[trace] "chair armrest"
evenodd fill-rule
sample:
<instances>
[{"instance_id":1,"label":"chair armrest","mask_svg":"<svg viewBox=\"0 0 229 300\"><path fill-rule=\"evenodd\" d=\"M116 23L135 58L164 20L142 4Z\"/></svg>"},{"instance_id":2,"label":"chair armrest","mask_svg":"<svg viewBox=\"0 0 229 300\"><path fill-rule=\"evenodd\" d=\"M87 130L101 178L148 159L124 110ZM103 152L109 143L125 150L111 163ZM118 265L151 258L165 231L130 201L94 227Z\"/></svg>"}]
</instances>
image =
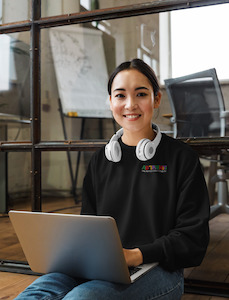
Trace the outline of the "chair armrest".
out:
<instances>
[{"instance_id":1,"label":"chair armrest","mask_svg":"<svg viewBox=\"0 0 229 300\"><path fill-rule=\"evenodd\" d=\"M170 122L172 123L176 123L177 121L175 117L174 116L170 118Z\"/></svg>"},{"instance_id":2,"label":"chair armrest","mask_svg":"<svg viewBox=\"0 0 229 300\"><path fill-rule=\"evenodd\" d=\"M229 111L222 111L220 114L220 118L229 118Z\"/></svg>"}]
</instances>

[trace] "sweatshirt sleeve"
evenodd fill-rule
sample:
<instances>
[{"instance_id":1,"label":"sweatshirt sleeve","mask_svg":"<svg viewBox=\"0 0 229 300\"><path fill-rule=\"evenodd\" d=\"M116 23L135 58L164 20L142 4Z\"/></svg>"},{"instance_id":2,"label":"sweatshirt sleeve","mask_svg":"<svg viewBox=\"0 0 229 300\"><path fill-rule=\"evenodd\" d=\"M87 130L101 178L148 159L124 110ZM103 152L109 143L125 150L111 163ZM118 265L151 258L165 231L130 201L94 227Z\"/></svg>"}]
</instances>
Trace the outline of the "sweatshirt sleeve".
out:
<instances>
[{"instance_id":1,"label":"sweatshirt sleeve","mask_svg":"<svg viewBox=\"0 0 229 300\"><path fill-rule=\"evenodd\" d=\"M209 201L207 188L198 157L192 155L190 160L183 165L183 171L178 176L178 197L176 206L175 227L169 231L167 235L162 236L150 244L143 245L139 247L143 255L143 259L145 263L155 261L159 262L165 269L172 270L196 266L200 264L204 257L209 241L209 228L208 224L209 218Z\"/></svg>"}]
</instances>

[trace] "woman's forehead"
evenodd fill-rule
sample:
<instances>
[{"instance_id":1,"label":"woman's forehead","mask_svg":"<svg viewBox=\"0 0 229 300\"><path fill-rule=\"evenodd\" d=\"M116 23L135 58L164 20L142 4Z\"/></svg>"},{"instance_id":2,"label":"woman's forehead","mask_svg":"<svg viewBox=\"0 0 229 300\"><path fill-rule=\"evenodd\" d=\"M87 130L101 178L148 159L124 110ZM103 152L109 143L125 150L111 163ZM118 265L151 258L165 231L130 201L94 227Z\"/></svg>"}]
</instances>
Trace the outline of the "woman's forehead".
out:
<instances>
[{"instance_id":1,"label":"woman's forehead","mask_svg":"<svg viewBox=\"0 0 229 300\"><path fill-rule=\"evenodd\" d=\"M135 69L127 69L129 70L124 70L119 72L115 77L112 84L112 90L114 90L120 88L130 88L145 87L149 88L150 87L152 88L151 84L146 76L139 71Z\"/></svg>"}]
</instances>

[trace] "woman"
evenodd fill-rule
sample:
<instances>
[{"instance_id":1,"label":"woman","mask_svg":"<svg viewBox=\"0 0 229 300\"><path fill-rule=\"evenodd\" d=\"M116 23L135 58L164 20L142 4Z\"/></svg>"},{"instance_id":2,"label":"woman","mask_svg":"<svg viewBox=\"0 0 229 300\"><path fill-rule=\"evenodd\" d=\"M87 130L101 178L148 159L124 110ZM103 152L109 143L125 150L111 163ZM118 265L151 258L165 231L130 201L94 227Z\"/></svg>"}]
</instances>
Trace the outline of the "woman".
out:
<instances>
[{"instance_id":1,"label":"woman","mask_svg":"<svg viewBox=\"0 0 229 300\"><path fill-rule=\"evenodd\" d=\"M95 153L91 160L84 180L82 214L108 215L115 218L123 245L125 258L128 266L137 266L142 263L159 262L158 266L150 271L134 283L128 286L96 280L86 281L71 278L62 274L48 274L40 278L17 298L38 294L40 300L45 294L47 299L168 299L174 300L180 299L183 291L183 268L199 265L205 254L209 239L208 221L209 217L209 201L206 185L197 154L187 145L172 138L160 133L160 129L152 123L154 109L160 107L161 95L158 82L152 69L141 60L135 59L129 62L122 63L112 74L108 83L108 90L110 97L110 107L115 119L122 129L115 134L106 146Z\"/></svg>"}]
</instances>

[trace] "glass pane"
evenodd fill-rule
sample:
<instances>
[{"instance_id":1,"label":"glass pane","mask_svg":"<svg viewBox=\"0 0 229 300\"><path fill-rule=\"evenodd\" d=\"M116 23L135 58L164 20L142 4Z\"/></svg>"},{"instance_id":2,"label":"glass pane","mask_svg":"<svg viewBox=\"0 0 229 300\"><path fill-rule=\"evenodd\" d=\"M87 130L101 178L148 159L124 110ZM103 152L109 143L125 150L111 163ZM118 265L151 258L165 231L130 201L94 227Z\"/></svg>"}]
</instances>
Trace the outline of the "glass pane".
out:
<instances>
[{"instance_id":1,"label":"glass pane","mask_svg":"<svg viewBox=\"0 0 229 300\"><path fill-rule=\"evenodd\" d=\"M104 49L104 41L109 48L109 40L113 43L113 39L99 30L91 26L88 28L77 25L73 25L41 30L41 36L42 49L41 54L41 85L42 117L42 140L77 140L81 138L88 139L106 138L110 136L109 132L101 130L101 125L104 128L111 127L113 132L113 124L109 107L108 95L106 89L108 78L108 65L110 70L115 66L115 57L106 57ZM82 122L84 118L85 124L81 134ZM89 134L88 127L93 128ZM107 125L101 124L102 123L107 123Z\"/></svg>"},{"instance_id":2,"label":"glass pane","mask_svg":"<svg viewBox=\"0 0 229 300\"><path fill-rule=\"evenodd\" d=\"M145 3L148 1L144 0L112 0L108 1L104 0L80 0L80 2L81 6L88 10L105 9L103 8L119 7L129 5L131 5Z\"/></svg>"},{"instance_id":3,"label":"glass pane","mask_svg":"<svg viewBox=\"0 0 229 300\"><path fill-rule=\"evenodd\" d=\"M9 140L13 141L26 140L30 140L30 124L29 120L30 116L30 62L29 39L29 32L22 32L24 33L10 34L4 34L0 35L0 127L5 128L5 133L1 137L2 140Z\"/></svg>"},{"instance_id":4,"label":"glass pane","mask_svg":"<svg viewBox=\"0 0 229 300\"><path fill-rule=\"evenodd\" d=\"M32 1L24 0L0 0L0 24L23 21L31 19L30 18L30 10L31 12L30 6L30 2Z\"/></svg>"},{"instance_id":5,"label":"glass pane","mask_svg":"<svg viewBox=\"0 0 229 300\"><path fill-rule=\"evenodd\" d=\"M124 6L129 5L145 3L148 1L144 0L108 0L110 1L102 0L54 0L56 1L50 0L41 0L42 8L42 17L55 16L64 14L68 14L86 11L116 7Z\"/></svg>"},{"instance_id":6,"label":"glass pane","mask_svg":"<svg viewBox=\"0 0 229 300\"><path fill-rule=\"evenodd\" d=\"M58 212L67 213L72 213L79 214L81 209L82 191L83 178L84 178L87 167L93 152L77 152L73 151L71 152L43 152L42 155L42 210L46 212L54 211Z\"/></svg>"},{"instance_id":7,"label":"glass pane","mask_svg":"<svg viewBox=\"0 0 229 300\"><path fill-rule=\"evenodd\" d=\"M171 14L171 38L172 68L172 76L177 77L194 73L212 68L216 68L219 79L229 79L229 69L224 67L228 64L228 60L229 44L227 39L229 24L228 16L229 12L229 4L224 4L222 5L215 5L207 7L204 7L181 11L173 11ZM217 22L211 22L214 18ZM195 22L191 21L195 18Z\"/></svg>"},{"instance_id":8,"label":"glass pane","mask_svg":"<svg viewBox=\"0 0 229 300\"><path fill-rule=\"evenodd\" d=\"M31 177L30 173L31 167L30 153L11 152L13 153L0 153L0 166L1 164L0 173L1 182L0 189L0 228L1 232L0 239L0 258L3 260L14 260L25 261L25 257L22 250L15 233L11 223L6 213L11 209L18 210L31 210Z\"/></svg>"},{"instance_id":9,"label":"glass pane","mask_svg":"<svg viewBox=\"0 0 229 300\"><path fill-rule=\"evenodd\" d=\"M106 139L112 135L114 130L109 104L109 99L107 91L107 84L108 78L114 68L123 61L138 57L143 59L154 68L155 72L159 75L159 14L155 15L145 16L99 22L99 24L72 25L59 27L48 29L42 29L41 36L42 49L41 54L42 133L42 140L75 140L81 138L82 119L86 119L86 122L90 128L90 131L83 130L84 139L90 138L95 139L102 137ZM103 118L103 126L101 135L101 123L94 119L98 119ZM63 133L65 128L66 134Z\"/></svg>"},{"instance_id":10,"label":"glass pane","mask_svg":"<svg viewBox=\"0 0 229 300\"><path fill-rule=\"evenodd\" d=\"M65 14L75 13L80 12L80 0L54 0L56 1L50 0L41 0L41 15L42 17L55 16Z\"/></svg>"},{"instance_id":11,"label":"glass pane","mask_svg":"<svg viewBox=\"0 0 229 300\"><path fill-rule=\"evenodd\" d=\"M7 160L8 162L8 209L18 209L31 210L31 172L30 174L31 166L31 154L26 152L9 152Z\"/></svg>"}]
</instances>

